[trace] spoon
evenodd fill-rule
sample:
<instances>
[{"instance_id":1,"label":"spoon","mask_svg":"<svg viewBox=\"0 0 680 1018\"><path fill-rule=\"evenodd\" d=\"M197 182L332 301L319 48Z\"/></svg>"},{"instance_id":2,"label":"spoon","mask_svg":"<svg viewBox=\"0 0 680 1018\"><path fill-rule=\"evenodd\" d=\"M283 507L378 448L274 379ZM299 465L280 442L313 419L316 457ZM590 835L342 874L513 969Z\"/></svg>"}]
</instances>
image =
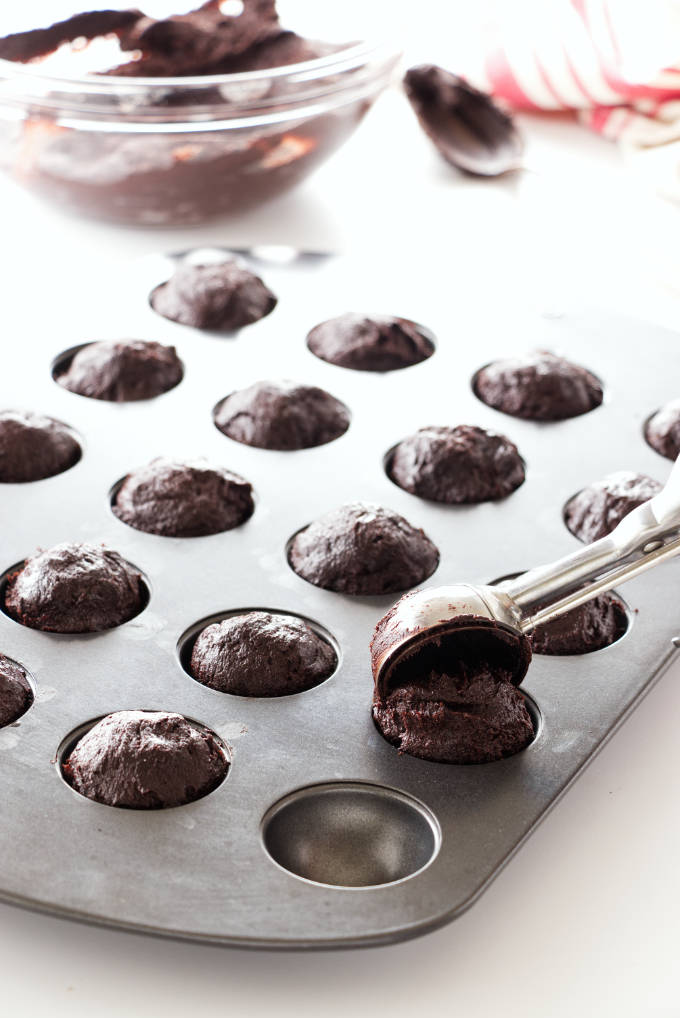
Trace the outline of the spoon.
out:
<instances>
[{"instance_id":1,"label":"spoon","mask_svg":"<svg viewBox=\"0 0 680 1018\"><path fill-rule=\"evenodd\" d=\"M473 633L490 641L504 658L514 684L520 684L532 659L528 634L537 626L559 617L572 609L680 553L680 460L679 456L664 488L654 497L628 514L610 534L555 562L534 568L510 580L495 585L477 586L462 583L415 591L403 596L378 623L371 646L372 665L376 691L384 697L396 683L400 669L405 666L412 673L419 671L418 656L426 654L428 671L434 658L445 659L450 637L460 640L461 635Z\"/></svg>"},{"instance_id":2,"label":"spoon","mask_svg":"<svg viewBox=\"0 0 680 1018\"><path fill-rule=\"evenodd\" d=\"M404 88L421 126L447 162L466 173L482 176L496 176L511 170L521 168L524 149L523 140L512 119L486 94L472 87L463 79L435 65L419 65L408 70L404 78Z\"/></svg>"}]
</instances>

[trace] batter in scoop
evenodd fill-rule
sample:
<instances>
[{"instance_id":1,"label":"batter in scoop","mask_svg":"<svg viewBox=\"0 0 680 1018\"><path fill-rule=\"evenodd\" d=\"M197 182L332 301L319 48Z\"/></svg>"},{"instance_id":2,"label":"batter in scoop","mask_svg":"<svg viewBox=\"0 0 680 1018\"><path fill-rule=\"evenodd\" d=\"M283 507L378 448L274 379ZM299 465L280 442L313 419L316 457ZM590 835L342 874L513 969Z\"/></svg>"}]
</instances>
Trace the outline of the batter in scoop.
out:
<instances>
[{"instance_id":1,"label":"batter in scoop","mask_svg":"<svg viewBox=\"0 0 680 1018\"><path fill-rule=\"evenodd\" d=\"M523 696L514 683L518 674L524 675L532 653L526 638L516 637L502 628L471 616L461 616L449 631L419 645L391 671L380 687L376 681L372 710L374 722L382 735L402 753L437 762L462 764L490 762L517 753L528 745L534 737L534 727ZM381 620L374 634L371 651L374 664L390 642L393 611Z\"/></svg>"}]
</instances>

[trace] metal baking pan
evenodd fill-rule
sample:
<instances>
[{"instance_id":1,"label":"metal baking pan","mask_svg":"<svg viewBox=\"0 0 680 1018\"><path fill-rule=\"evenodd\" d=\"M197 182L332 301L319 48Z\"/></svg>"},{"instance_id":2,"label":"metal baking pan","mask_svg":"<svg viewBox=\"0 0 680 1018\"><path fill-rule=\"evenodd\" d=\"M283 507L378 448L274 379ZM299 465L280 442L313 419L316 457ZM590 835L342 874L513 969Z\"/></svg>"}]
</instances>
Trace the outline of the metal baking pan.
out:
<instances>
[{"instance_id":1,"label":"metal baking pan","mask_svg":"<svg viewBox=\"0 0 680 1018\"><path fill-rule=\"evenodd\" d=\"M537 738L523 753L479 767L442 765L398 755L373 727L368 646L373 627L395 597L347 597L317 589L292 573L285 546L293 533L327 509L358 499L383 503L425 529L441 550L441 562L430 582L488 581L564 554L577 545L563 524L562 506L580 487L614 469L635 468L665 481L670 465L645 444L641 428L647 416L670 397L680 361L675 335L593 310L550 319L504 315L501 307L466 307L464 292L454 301L445 265L434 265L417 278L396 251L378 262L273 248L239 252L278 294L280 304L270 316L232 338L201 333L163 320L148 306L148 294L181 256L145 258L112 277L62 280L64 309L77 302L78 315L37 307L0 378L0 405L29 407L67 421L83 438L84 457L66 474L31 484L1 486L0 571L61 540L101 541L121 552L147 576L152 596L144 613L116 630L84 636L51 635L27 629L0 613L0 650L24 664L35 680L36 703L18 723L0 731L0 765L3 777L1 898L8 902L109 926L216 943L267 948L362 946L401 940L439 927L470 906L666 668L675 652L677 563L665 565L624 588L630 624L626 637L608 649L581 657L536 657L523 685L534 710ZM147 812L112 809L79 796L60 778L58 756L82 724L124 707L176 710L224 737L233 760L227 780L207 797L185 807ZM309 618L338 644L340 662L336 674L312 691L264 701L221 694L195 682L182 667L182 646L200 621L254 606L293 612ZM112 516L110 490L129 470L159 455L204 455L250 479L256 492L256 512L242 528L206 538L168 539L136 532ZM389 482L382 459L395 442L422 425L476 423L508 434L528 463L526 484L500 503L458 508L420 501ZM321 385L347 404L353 415L348 433L330 445L294 453L270 452L237 444L215 430L211 410L222 397L262 377L286 377ZM567 422L542 425L506 417L479 403L469 387L474 371L494 357L538 346L564 353L599 374L607 392L602 408ZM63 350L92 339L125 336L174 342L185 365L184 381L156 400L118 405L78 397L53 382L50 365ZM383 375L345 370L319 361L305 347L306 332L319 321L349 309L393 313L424 323L437 337L436 354L419 366ZM222 257L214 248L192 258ZM646 357L634 356L642 334Z\"/></svg>"}]
</instances>

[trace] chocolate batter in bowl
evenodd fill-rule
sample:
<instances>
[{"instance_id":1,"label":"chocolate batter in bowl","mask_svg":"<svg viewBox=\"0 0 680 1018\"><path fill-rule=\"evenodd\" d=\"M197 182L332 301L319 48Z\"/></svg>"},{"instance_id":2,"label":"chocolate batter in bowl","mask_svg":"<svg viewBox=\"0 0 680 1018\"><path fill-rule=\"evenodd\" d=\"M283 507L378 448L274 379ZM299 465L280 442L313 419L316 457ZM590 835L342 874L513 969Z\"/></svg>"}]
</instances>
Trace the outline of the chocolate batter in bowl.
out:
<instances>
[{"instance_id":1,"label":"chocolate batter in bowl","mask_svg":"<svg viewBox=\"0 0 680 1018\"><path fill-rule=\"evenodd\" d=\"M108 22L113 12L86 13L50 29L24 32L0 38L0 166L24 186L64 208L96 218L128 224L168 226L197 223L262 203L298 183L347 139L387 83L398 56L389 45L355 42L339 44L306 39L282 28L270 0L245 0L240 16L221 15L222 4L212 0L196 10L199 26L182 17L153 22L133 11L116 13L115 25ZM92 73L80 56L99 54L92 45L114 41L117 53ZM216 46L212 18L226 28L226 44ZM69 47L74 39L91 43ZM252 20L265 19L253 29Z\"/></svg>"}]
</instances>

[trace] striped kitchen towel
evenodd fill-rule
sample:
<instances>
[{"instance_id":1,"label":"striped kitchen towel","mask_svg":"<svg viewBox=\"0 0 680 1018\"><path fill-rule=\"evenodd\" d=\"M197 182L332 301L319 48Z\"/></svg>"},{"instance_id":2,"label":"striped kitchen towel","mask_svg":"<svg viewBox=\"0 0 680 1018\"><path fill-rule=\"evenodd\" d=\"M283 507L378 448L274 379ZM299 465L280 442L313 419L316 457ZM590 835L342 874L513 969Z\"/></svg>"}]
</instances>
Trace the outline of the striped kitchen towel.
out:
<instances>
[{"instance_id":1,"label":"striped kitchen towel","mask_svg":"<svg viewBox=\"0 0 680 1018\"><path fill-rule=\"evenodd\" d=\"M680 0L515 0L497 3L481 73L471 75L476 84L520 110L575 110L587 125L606 137L637 147L655 146L680 139Z\"/></svg>"}]
</instances>

